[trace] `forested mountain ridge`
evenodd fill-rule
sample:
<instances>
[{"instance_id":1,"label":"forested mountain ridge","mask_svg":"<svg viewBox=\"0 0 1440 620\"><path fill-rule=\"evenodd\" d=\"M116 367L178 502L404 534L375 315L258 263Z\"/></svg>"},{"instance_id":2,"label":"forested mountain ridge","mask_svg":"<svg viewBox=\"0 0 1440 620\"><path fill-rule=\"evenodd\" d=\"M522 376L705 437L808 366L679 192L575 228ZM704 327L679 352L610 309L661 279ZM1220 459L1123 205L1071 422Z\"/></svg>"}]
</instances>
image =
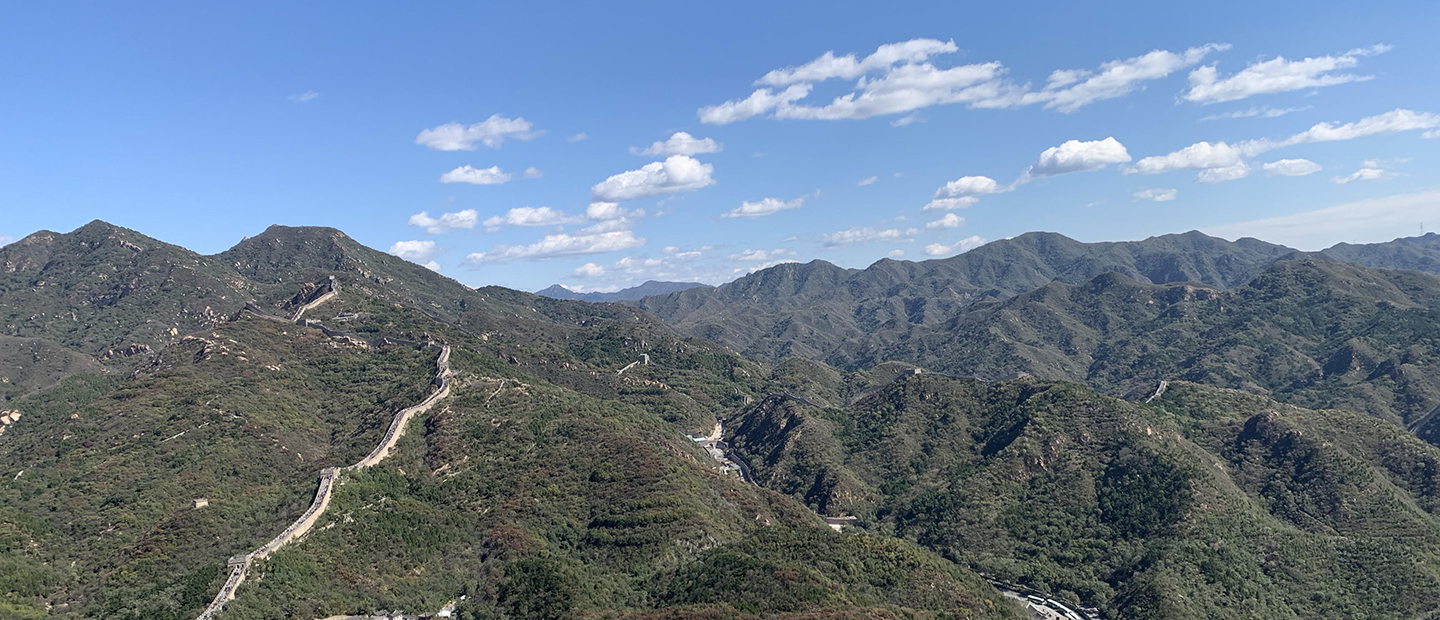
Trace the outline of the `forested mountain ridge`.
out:
<instances>
[{"instance_id":1,"label":"forested mountain ridge","mask_svg":"<svg viewBox=\"0 0 1440 620\"><path fill-rule=\"evenodd\" d=\"M727 439L752 465L758 479L821 510L858 515L863 527L919 542L962 564L1009 581L1029 584L1073 603L1097 604L1110 618L1205 618L1412 617L1440 606L1440 512L1435 492L1440 451L1392 425L1354 412L1302 410L1241 392L1176 382L1159 398L1143 406L1098 396L1076 385L1027 380L994 383L901 373L892 381L859 373L808 384L810 394L837 405L816 408L796 399L772 397L746 408L727 426ZM796 369L795 373L815 377L820 369ZM1355 574L1342 566L1365 566Z\"/></svg>"},{"instance_id":2,"label":"forested mountain ridge","mask_svg":"<svg viewBox=\"0 0 1440 620\"><path fill-rule=\"evenodd\" d=\"M993 242L950 258L915 262L883 259L862 270L841 268L819 260L804 264L784 264L761 270L714 289L699 289L648 297L636 303L682 332L712 339L746 355L778 360L792 354L827 360L836 348L853 339L906 329L913 325L934 327L981 303L1004 299L1056 282L1078 285L1105 273L1117 273L1146 284L1188 282L1226 289L1246 283L1276 260L1298 253L1293 249L1248 238L1231 242L1193 231L1130 242L1082 243L1054 233L1034 232ZM1337 245L1318 254L1377 268L1418 269L1440 274L1440 235L1432 235L1372 245Z\"/></svg>"}]
</instances>

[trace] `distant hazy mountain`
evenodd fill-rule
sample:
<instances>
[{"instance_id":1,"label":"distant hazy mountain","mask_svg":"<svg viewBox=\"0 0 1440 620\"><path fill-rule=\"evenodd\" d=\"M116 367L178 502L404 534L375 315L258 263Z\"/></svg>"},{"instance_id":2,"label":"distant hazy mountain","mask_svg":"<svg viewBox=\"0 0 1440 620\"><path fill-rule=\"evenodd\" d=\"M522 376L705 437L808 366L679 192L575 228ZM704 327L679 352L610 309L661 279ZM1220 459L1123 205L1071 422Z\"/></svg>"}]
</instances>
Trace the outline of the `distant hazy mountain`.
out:
<instances>
[{"instance_id":1,"label":"distant hazy mountain","mask_svg":"<svg viewBox=\"0 0 1440 620\"><path fill-rule=\"evenodd\" d=\"M577 300L595 303L605 302L636 301L651 295L662 295L697 288L713 288L708 285L692 282L675 282L650 280L640 285L607 293L598 292L584 293L572 291L558 284L536 292L536 294L556 299L569 300Z\"/></svg>"}]
</instances>

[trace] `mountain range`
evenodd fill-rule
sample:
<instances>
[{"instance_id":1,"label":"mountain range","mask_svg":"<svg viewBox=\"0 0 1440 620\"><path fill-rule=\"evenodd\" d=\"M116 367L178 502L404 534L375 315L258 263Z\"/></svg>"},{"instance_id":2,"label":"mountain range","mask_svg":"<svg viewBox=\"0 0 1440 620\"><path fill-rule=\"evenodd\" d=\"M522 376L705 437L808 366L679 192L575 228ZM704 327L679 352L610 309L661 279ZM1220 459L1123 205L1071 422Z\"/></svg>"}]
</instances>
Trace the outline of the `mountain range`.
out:
<instances>
[{"instance_id":1,"label":"mountain range","mask_svg":"<svg viewBox=\"0 0 1440 620\"><path fill-rule=\"evenodd\" d=\"M557 284L536 292L537 295L558 299L578 300L595 303L608 302L635 301L651 295L661 295L696 288L709 288L708 285L692 282L673 282L649 280L639 285L610 292L576 292Z\"/></svg>"},{"instance_id":2,"label":"mountain range","mask_svg":"<svg viewBox=\"0 0 1440 620\"><path fill-rule=\"evenodd\" d=\"M654 294L627 305L564 300L496 287L471 288L325 228L277 226L208 257L99 221L67 233L38 232L0 250L0 618L324 618L399 610L474 618L804 618L1024 618L1016 594L1093 618L1419 618L1440 608L1440 417L1438 236L1304 253L1255 240L1226 241L1195 233L1092 245L1035 232L932 262L881 261L862 271L816 262L774 266L725 285ZM406 422L401 413L430 398L436 404Z\"/></svg>"}]
</instances>

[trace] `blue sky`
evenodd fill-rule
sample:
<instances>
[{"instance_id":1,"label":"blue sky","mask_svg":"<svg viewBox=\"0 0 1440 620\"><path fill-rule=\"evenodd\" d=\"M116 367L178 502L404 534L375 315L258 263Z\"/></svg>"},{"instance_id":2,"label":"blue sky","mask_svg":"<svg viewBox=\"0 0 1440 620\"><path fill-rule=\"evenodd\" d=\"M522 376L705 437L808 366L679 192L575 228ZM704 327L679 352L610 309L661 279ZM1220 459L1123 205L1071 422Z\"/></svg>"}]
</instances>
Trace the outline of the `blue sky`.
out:
<instances>
[{"instance_id":1,"label":"blue sky","mask_svg":"<svg viewBox=\"0 0 1440 620\"><path fill-rule=\"evenodd\" d=\"M55 3L0 5L0 243L43 229L67 231L97 217L205 253L218 252L272 224L334 226L372 247L400 254L471 285L497 284L531 290L557 283L584 290L607 290L653 278L720 283L776 261L821 259L856 268L888 255L917 260L950 256L984 242L1035 230L1056 231L1085 241L1120 240L1198 229L1230 238L1252 236L1312 250L1341 241L1379 241L1440 227L1440 41L1440 5L1430 2L1207 3L1184 9L1157 3L1034 3L1025 6L918 3L633 3L622 6L530 2L522 5L333 3Z\"/></svg>"}]
</instances>

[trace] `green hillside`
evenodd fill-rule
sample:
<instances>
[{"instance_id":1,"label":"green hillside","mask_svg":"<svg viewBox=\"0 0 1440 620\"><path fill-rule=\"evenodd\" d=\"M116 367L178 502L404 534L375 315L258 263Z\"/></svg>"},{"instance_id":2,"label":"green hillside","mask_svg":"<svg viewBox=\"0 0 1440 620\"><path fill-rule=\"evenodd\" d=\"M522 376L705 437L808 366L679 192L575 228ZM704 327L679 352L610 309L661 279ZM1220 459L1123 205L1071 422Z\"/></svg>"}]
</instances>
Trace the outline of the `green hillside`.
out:
<instances>
[{"instance_id":1,"label":"green hillside","mask_svg":"<svg viewBox=\"0 0 1440 620\"><path fill-rule=\"evenodd\" d=\"M1410 617L1440 605L1440 526L1433 498L1438 450L1386 423L1357 413L1304 411L1250 395L1179 383L1148 407L1094 395L1080 386L1024 380L996 384L910 375L864 397L852 406L817 409L792 400L760 402L732 421L732 441L768 485L830 512L856 514L867 530L915 541L962 565L1124 618Z\"/></svg>"}]
</instances>

